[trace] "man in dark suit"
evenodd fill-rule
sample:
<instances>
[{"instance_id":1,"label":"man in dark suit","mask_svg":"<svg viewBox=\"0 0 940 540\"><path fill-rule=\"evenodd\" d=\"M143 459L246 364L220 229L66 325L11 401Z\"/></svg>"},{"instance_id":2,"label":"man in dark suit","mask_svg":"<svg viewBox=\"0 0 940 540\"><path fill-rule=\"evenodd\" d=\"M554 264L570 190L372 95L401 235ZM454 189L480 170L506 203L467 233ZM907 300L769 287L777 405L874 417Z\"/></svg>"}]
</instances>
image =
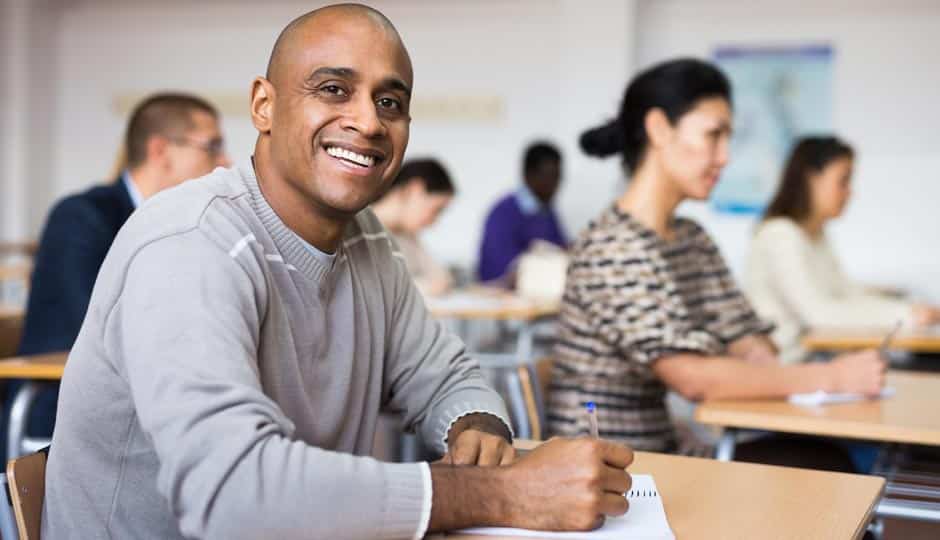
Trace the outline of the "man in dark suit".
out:
<instances>
[{"instance_id":1,"label":"man in dark suit","mask_svg":"<svg viewBox=\"0 0 940 540\"><path fill-rule=\"evenodd\" d=\"M69 350L77 337L85 315L98 271L118 231L137 206L154 194L189 179L205 175L218 166L228 166L217 111L206 101L192 95L163 93L149 97L135 108L128 123L124 144L125 168L115 181L64 198L53 207L42 233L33 272L23 333L18 352L24 355ZM57 387L53 390L42 392L34 404L28 423L28 432L34 436L51 436L54 421Z\"/></svg>"}]
</instances>

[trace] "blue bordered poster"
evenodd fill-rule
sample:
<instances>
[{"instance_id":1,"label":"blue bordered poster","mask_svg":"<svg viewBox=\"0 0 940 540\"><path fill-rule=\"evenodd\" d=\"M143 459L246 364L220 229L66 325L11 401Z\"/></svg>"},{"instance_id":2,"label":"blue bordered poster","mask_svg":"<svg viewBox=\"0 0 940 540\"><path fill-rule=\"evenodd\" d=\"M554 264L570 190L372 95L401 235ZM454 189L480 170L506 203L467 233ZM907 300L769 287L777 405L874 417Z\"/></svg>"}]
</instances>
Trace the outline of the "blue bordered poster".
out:
<instances>
[{"instance_id":1,"label":"blue bordered poster","mask_svg":"<svg viewBox=\"0 0 940 540\"><path fill-rule=\"evenodd\" d=\"M734 134L731 141L730 160L711 199L713 207L720 212L747 214L761 213L776 189L782 168L795 139L804 134L831 132L832 71L833 49L828 44L780 47L717 47L714 54L716 62L732 81L734 106Z\"/></svg>"}]
</instances>

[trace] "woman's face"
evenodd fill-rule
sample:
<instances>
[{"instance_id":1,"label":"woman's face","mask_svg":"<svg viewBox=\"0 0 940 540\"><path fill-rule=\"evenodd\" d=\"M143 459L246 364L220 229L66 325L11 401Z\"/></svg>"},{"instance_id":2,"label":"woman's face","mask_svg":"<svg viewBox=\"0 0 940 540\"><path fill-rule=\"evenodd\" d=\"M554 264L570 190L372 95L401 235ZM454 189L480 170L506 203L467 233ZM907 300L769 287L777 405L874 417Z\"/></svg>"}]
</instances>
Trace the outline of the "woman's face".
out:
<instances>
[{"instance_id":1,"label":"woman's face","mask_svg":"<svg viewBox=\"0 0 940 540\"><path fill-rule=\"evenodd\" d=\"M416 234L435 223L439 216L443 212L453 199L453 195L449 193L429 193L421 180L414 180L405 186L405 207L408 211L403 217L402 227L409 233Z\"/></svg>"},{"instance_id":2,"label":"woman's face","mask_svg":"<svg viewBox=\"0 0 940 540\"><path fill-rule=\"evenodd\" d=\"M680 117L674 126L669 126L667 135L657 149L661 154L660 161L668 176L676 184L684 198L699 200L706 200L717 184L722 170L729 160L729 142L732 130L732 113L729 103L721 97L702 99L695 107Z\"/></svg>"},{"instance_id":3,"label":"woman's face","mask_svg":"<svg viewBox=\"0 0 940 540\"><path fill-rule=\"evenodd\" d=\"M843 212L851 194L851 180L853 165L852 157L845 156L832 160L820 171L809 176L812 215L823 221L839 217Z\"/></svg>"}]
</instances>

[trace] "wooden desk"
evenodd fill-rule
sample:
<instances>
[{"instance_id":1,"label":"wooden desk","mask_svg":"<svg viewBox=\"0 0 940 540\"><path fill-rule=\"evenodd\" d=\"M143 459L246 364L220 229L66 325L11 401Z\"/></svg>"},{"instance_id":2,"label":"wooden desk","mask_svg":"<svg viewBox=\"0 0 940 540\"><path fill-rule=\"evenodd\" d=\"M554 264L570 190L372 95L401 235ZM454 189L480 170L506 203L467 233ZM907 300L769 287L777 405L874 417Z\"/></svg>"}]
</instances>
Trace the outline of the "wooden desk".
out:
<instances>
[{"instance_id":1,"label":"wooden desk","mask_svg":"<svg viewBox=\"0 0 940 540\"><path fill-rule=\"evenodd\" d=\"M15 354L21 335L25 314L22 309L17 307L7 306L0 304L0 358L6 357Z\"/></svg>"},{"instance_id":2,"label":"wooden desk","mask_svg":"<svg viewBox=\"0 0 940 540\"><path fill-rule=\"evenodd\" d=\"M19 387L7 414L8 427L6 445L8 459L31 452L48 445L49 441L41 439L31 439L26 436L26 425L30 410L43 381L59 381L62 377L68 353L61 352L48 354L7 358L0 360L0 379L24 379L28 381Z\"/></svg>"},{"instance_id":3,"label":"wooden desk","mask_svg":"<svg viewBox=\"0 0 940 540\"><path fill-rule=\"evenodd\" d=\"M809 352L844 351L880 347L890 328L818 328L810 331L802 340L803 347ZM900 331L892 340L891 348L910 352L929 353L940 353L940 325L925 329Z\"/></svg>"},{"instance_id":4,"label":"wooden desk","mask_svg":"<svg viewBox=\"0 0 940 540\"><path fill-rule=\"evenodd\" d=\"M558 303L539 302L526 299L504 290L481 287L476 287L455 291L448 295L425 299L430 312L435 318L452 320L455 324L457 333L472 347L475 341L471 335L471 323L478 321L514 321L520 323L517 336L516 355L520 363L533 362L534 332L533 325L540 320L556 316L561 308Z\"/></svg>"},{"instance_id":5,"label":"wooden desk","mask_svg":"<svg viewBox=\"0 0 940 540\"><path fill-rule=\"evenodd\" d=\"M890 371L885 384L896 389L896 395L886 399L810 407L794 405L782 400L716 401L703 403L696 408L695 419L702 423L717 426L879 441L940 446L940 375L923 373Z\"/></svg>"},{"instance_id":6,"label":"wooden desk","mask_svg":"<svg viewBox=\"0 0 940 540\"><path fill-rule=\"evenodd\" d=\"M447 295L428 298L426 302L429 310L434 317L467 320L511 320L530 321L545 317L557 315L560 308L559 304L532 301L506 291L481 288L470 288L472 289L459 290Z\"/></svg>"},{"instance_id":7,"label":"wooden desk","mask_svg":"<svg viewBox=\"0 0 940 540\"><path fill-rule=\"evenodd\" d=\"M5 358L0 361L0 379L61 380L68 354L62 352L39 355Z\"/></svg>"},{"instance_id":8,"label":"wooden desk","mask_svg":"<svg viewBox=\"0 0 940 540\"><path fill-rule=\"evenodd\" d=\"M940 400L940 375L929 373L903 372L888 372L886 384L896 389L896 394L891 398L818 406L797 406L782 400L706 402L698 406L695 416L699 422L724 428L716 452L716 458L725 461L733 459L736 445L736 430L751 429L819 436L880 441L887 443L914 444L940 446L940 416L937 411ZM912 502L903 498L899 499L887 498L879 502L877 513L880 517L896 517L940 522L940 502ZM910 484L890 482L887 491L890 495L896 488L908 488ZM932 501L940 498L940 491L931 488L925 496Z\"/></svg>"},{"instance_id":9,"label":"wooden desk","mask_svg":"<svg viewBox=\"0 0 940 540\"><path fill-rule=\"evenodd\" d=\"M653 475L663 500L669 524L678 540L719 538L726 539L812 539L859 538L866 528L884 486L884 478L702 459L644 452L637 452L629 472ZM499 537L448 535L447 540L492 540Z\"/></svg>"}]
</instances>

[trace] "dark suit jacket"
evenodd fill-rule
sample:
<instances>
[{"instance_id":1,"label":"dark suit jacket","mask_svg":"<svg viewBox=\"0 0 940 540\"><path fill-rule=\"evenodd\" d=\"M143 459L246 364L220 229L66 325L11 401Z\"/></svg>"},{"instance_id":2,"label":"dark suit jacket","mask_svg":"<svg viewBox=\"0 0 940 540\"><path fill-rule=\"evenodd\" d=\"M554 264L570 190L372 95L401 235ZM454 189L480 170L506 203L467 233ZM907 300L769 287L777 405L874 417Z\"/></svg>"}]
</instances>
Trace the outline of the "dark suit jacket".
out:
<instances>
[{"instance_id":1,"label":"dark suit jacket","mask_svg":"<svg viewBox=\"0 0 940 540\"><path fill-rule=\"evenodd\" d=\"M67 197L53 207L42 234L33 272L23 333L19 349L19 354L33 354L69 350L75 341L84 318L99 269L118 231L135 209L124 182L120 178L113 183L92 188L87 191Z\"/></svg>"}]
</instances>

